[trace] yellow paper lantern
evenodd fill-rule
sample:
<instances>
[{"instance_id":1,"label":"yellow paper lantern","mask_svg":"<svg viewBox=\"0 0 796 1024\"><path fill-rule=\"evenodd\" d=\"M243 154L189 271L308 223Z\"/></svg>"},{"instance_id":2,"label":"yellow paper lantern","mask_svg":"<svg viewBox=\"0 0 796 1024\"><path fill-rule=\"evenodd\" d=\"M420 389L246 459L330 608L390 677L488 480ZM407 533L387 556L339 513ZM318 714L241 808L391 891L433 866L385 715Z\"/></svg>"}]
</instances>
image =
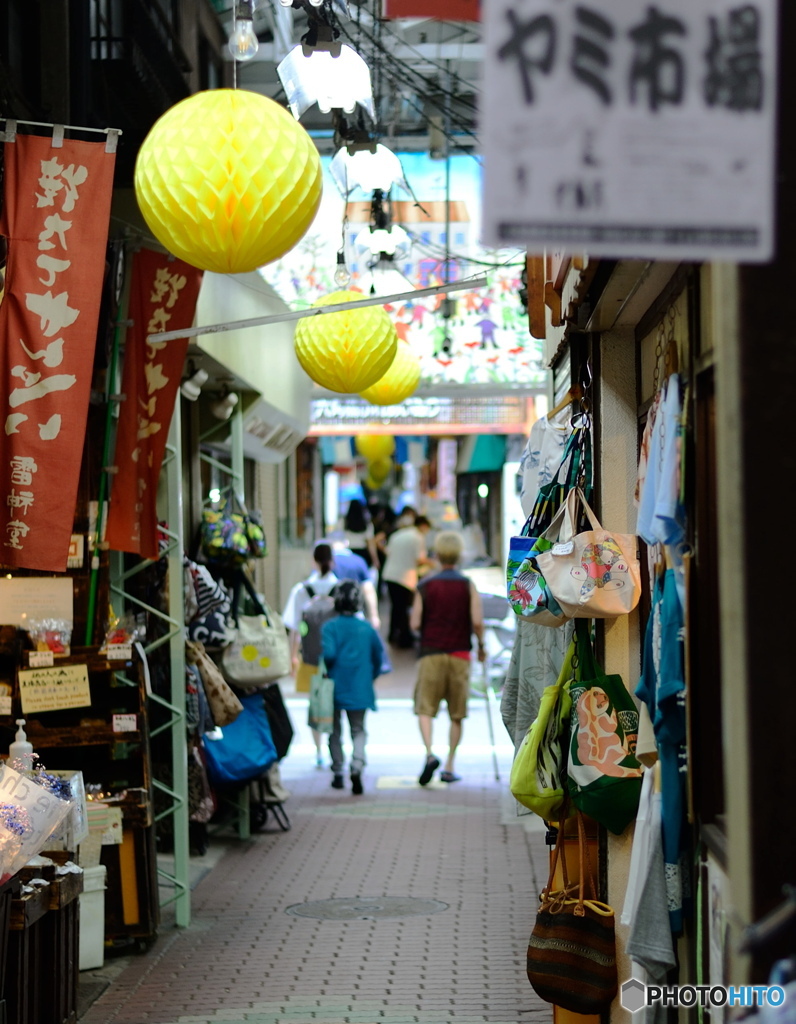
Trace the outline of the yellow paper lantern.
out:
<instances>
[{"instance_id":1,"label":"yellow paper lantern","mask_svg":"<svg viewBox=\"0 0 796 1024\"><path fill-rule=\"evenodd\" d=\"M372 385L386 373L396 354L398 338L390 318L382 306L369 306L299 319L294 338L295 350L302 367L315 382L332 391L342 393L357 393ZM364 298L360 292L338 291L322 297L313 304L316 306L334 305Z\"/></svg>"},{"instance_id":2,"label":"yellow paper lantern","mask_svg":"<svg viewBox=\"0 0 796 1024\"><path fill-rule=\"evenodd\" d=\"M383 481L379 482L375 480L369 475L364 478L363 484L368 490L373 491L379 490L382 485Z\"/></svg>"},{"instance_id":3,"label":"yellow paper lantern","mask_svg":"<svg viewBox=\"0 0 796 1024\"><path fill-rule=\"evenodd\" d=\"M322 172L318 151L304 128L282 106L262 95L243 90L219 89L200 92L174 105L155 123L141 146L135 166L134 183L138 203L147 225L166 249L195 267L220 273L249 272L282 256L300 240L314 219L322 194Z\"/></svg>"},{"instance_id":4,"label":"yellow paper lantern","mask_svg":"<svg viewBox=\"0 0 796 1024\"><path fill-rule=\"evenodd\" d=\"M398 345L396 356L386 374L370 387L359 394L373 405L386 406L398 404L413 394L419 385L421 374L420 361L408 343L401 341Z\"/></svg>"},{"instance_id":5,"label":"yellow paper lantern","mask_svg":"<svg viewBox=\"0 0 796 1024\"><path fill-rule=\"evenodd\" d=\"M381 457L370 462L368 466L368 475L380 484L384 482L390 474L393 468L393 461L388 457Z\"/></svg>"},{"instance_id":6,"label":"yellow paper lantern","mask_svg":"<svg viewBox=\"0 0 796 1024\"><path fill-rule=\"evenodd\" d=\"M358 453L369 460L391 456L395 451L395 439L390 435L384 435L358 435L355 439L355 446Z\"/></svg>"}]
</instances>

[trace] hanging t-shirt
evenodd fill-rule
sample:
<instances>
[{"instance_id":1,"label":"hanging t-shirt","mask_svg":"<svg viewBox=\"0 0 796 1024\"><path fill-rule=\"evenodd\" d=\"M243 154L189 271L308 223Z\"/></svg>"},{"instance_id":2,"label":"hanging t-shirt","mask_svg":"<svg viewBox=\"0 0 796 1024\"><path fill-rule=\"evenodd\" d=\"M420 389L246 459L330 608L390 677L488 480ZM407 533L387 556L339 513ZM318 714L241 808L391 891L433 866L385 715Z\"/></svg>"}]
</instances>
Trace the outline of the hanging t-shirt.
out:
<instances>
[{"instance_id":1,"label":"hanging t-shirt","mask_svg":"<svg viewBox=\"0 0 796 1024\"><path fill-rule=\"evenodd\" d=\"M564 448L573 428L569 422L559 424L542 416L532 426L528 441L523 451L517 476L521 504L525 517L529 516L533 508L540 487L550 482L561 464Z\"/></svg>"},{"instance_id":2,"label":"hanging t-shirt","mask_svg":"<svg viewBox=\"0 0 796 1024\"><path fill-rule=\"evenodd\" d=\"M664 393L652 427L645 476L640 490L637 533L649 546L658 543L678 547L684 540L683 513L680 503L680 458L682 439L682 405L679 375L673 373L664 384Z\"/></svg>"},{"instance_id":3,"label":"hanging t-shirt","mask_svg":"<svg viewBox=\"0 0 796 1024\"><path fill-rule=\"evenodd\" d=\"M684 658L684 619L673 569L667 569L656 581L645 639L642 674L635 693L647 706L651 717L659 752L662 797L661 802L663 845L667 897L672 931L677 934L682 930L683 897L687 887L687 859L685 847L685 787L687 766Z\"/></svg>"}]
</instances>

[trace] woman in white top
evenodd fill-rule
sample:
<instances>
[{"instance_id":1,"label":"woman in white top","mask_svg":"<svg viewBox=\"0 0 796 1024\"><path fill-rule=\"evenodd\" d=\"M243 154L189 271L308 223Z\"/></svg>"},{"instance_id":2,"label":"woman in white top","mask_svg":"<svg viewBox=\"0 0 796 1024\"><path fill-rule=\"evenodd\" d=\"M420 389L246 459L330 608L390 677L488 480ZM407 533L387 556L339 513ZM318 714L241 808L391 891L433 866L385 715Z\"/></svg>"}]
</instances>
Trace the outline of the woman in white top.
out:
<instances>
[{"instance_id":1,"label":"woman in white top","mask_svg":"<svg viewBox=\"0 0 796 1024\"><path fill-rule=\"evenodd\" d=\"M377 562L377 549L374 531L368 510L364 503L357 499L351 499L343 521L343 527L350 550L363 558L370 569Z\"/></svg>"},{"instance_id":2,"label":"woman in white top","mask_svg":"<svg viewBox=\"0 0 796 1024\"><path fill-rule=\"evenodd\" d=\"M285 626L290 630L291 644L291 664L297 693L309 693L312 677L319 666L303 663L299 652L301 636L302 617L306 608L315 596L327 596L339 581L332 568L333 561L331 545L324 543L320 543L315 546L313 557L316 568L305 580L298 583L292 588L282 615ZM313 729L312 733L316 748L316 766L323 767L322 734Z\"/></svg>"}]
</instances>

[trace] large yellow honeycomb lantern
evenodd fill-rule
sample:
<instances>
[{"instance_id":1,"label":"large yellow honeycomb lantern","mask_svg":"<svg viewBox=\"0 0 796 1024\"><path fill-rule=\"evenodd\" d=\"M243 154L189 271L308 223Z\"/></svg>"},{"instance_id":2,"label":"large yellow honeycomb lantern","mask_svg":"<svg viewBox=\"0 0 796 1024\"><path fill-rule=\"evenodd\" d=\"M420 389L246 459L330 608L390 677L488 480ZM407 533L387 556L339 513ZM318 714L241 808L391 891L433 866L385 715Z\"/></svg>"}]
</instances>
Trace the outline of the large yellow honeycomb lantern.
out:
<instances>
[{"instance_id":1,"label":"large yellow honeycomb lantern","mask_svg":"<svg viewBox=\"0 0 796 1024\"><path fill-rule=\"evenodd\" d=\"M343 309L339 312L306 317L298 321L294 339L296 354L303 368L314 381L332 391L340 393L357 393L371 386L385 374L394 359L398 343L397 333L386 311L380 306ZM338 291L322 297L315 302L313 306L325 306L360 300L364 297L360 292Z\"/></svg>"},{"instance_id":2,"label":"large yellow honeycomb lantern","mask_svg":"<svg viewBox=\"0 0 796 1024\"><path fill-rule=\"evenodd\" d=\"M385 375L369 388L360 392L360 396L375 405L384 406L399 404L411 395L418 387L421 375L420 361L407 342L399 341L395 358Z\"/></svg>"},{"instance_id":3,"label":"large yellow honeycomb lantern","mask_svg":"<svg viewBox=\"0 0 796 1024\"><path fill-rule=\"evenodd\" d=\"M394 453L396 447L394 437L390 435L385 434L383 435L357 435L355 438L355 446L358 453L368 460L374 460L383 457L389 457Z\"/></svg>"},{"instance_id":4,"label":"large yellow honeycomb lantern","mask_svg":"<svg viewBox=\"0 0 796 1024\"><path fill-rule=\"evenodd\" d=\"M394 466L392 459L388 457L380 457L371 461L368 466L368 477L380 485L384 483L393 470Z\"/></svg>"},{"instance_id":5,"label":"large yellow honeycomb lantern","mask_svg":"<svg viewBox=\"0 0 796 1024\"><path fill-rule=\"evenodd\" d=\"M170 108L153 126L142 145L137 158L134 177L135 192L143 217L156 238L174 255L199 268L220 273L245 273L278 259L297 244L312 223L321 200L322 174L318 151L304 128L279 104L261 95L243 90L219 89L197 93Z\"/></svg>"}]
</instances>

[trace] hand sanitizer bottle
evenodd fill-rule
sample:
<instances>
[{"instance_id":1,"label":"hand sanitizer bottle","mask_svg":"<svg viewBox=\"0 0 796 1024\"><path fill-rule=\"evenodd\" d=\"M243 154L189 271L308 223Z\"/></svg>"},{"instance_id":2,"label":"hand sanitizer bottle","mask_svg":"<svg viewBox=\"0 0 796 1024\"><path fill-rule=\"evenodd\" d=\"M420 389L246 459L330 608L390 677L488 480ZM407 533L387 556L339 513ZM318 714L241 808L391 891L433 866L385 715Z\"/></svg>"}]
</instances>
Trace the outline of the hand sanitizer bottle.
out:
<instances>
[{"instance_id":1,"label":"hand sanitizer bottle","mask_svg":"<svg viewBox=\"0 0 796 1024\"><path fill-rule=\"evenodd\" d=\"M33 746L28 740L24 728L26 719L19 719L15 721L19 728L16 733L14 742L10 744L7 763L19 771L28 771L32 769L33 765Z\"/></svg>"}]
</instances>

